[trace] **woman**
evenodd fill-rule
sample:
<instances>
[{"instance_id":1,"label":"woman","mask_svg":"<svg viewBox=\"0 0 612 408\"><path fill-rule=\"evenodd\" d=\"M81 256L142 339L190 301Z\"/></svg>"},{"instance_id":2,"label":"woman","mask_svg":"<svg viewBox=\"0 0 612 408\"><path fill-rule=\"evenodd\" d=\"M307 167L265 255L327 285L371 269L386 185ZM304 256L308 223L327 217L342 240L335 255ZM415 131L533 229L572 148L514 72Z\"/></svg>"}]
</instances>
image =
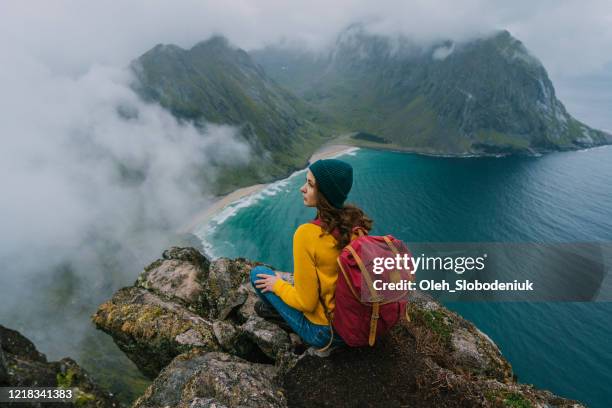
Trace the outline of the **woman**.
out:
<instances>
[{"instance_id":1,"label":"woman","mask_svg":"<svg viewBox=\"0 0 612 408\"><path fill-rule=\"evenodd\" d=\"M275 311L306 343L316 347L324 347L328 345L344 345L342 339L336 334L332 336L329 316L333 313L335 284L338 277L337 258L342 248L352 240L352 227L359 226L368 231L372 228L372 220L367 217L362 210L352 205L344 204L353 182L353 169L348 163L333 159L315 161L308 169L305 183L301 188L304 206L317 208L317 216L315 222L300 225L295 232L293 239L294 272L293 277L294 284L289 283L281 274L263 266L254 267L251 271L251 282L261 300L255 307L259 315L269 315Z\"/></svg>"}]
</instances>

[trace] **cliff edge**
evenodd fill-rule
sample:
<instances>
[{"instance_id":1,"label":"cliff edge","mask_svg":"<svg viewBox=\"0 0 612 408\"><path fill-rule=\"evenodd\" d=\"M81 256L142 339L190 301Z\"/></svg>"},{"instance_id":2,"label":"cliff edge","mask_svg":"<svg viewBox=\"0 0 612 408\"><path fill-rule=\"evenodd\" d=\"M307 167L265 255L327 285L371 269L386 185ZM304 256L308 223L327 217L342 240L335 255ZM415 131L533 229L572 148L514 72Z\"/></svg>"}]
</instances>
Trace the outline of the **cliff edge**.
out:
<instances>
[{"instance_id":1,"label":"cliff edge","mask_svg":"<svg viewBox=\"0 0 612 408\"><path fill-rule=\"evenodd\" d=\"M92 318L97 327L112 336L115 342L153 383L134 404L134 408L177 407L311 407L318 406L353 407L583 407L580 403L517 382L510 365L493 341L469 322L422 293L415 293L409 307L410 320L399 324L373 348L350 348L337 350L326 356L302 344L297 336L256 315L253 306L257 298L248 281L249 270L258 263L241 258L235 259L220 258L211 262L195 249L174 247L163 253L162 257L146 267L132 286L119 289L111 299L100 306Z\"/></svg>"}]
</instances>

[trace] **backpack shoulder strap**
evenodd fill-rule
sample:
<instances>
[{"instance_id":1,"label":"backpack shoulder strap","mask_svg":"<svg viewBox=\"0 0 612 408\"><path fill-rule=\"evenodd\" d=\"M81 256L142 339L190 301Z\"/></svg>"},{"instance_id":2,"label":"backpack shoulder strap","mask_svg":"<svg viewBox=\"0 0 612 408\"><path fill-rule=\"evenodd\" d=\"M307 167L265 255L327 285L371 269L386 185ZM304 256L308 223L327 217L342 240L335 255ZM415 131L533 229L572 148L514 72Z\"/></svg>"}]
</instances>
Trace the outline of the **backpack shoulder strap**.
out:
<instances>
[{"instance_id":1,"label":"backpack shoulder strap","mask_svg":"<svg viewBox=\"0 0 612 408\"><path fill-rule=\"evenodd\" d=\"M313 220L312 219L310 223L314 224L324 229L323 224L320 218L317 218ZM339 233L338 229L336 229L330 233L338 242L340 239Z\"/></svg>"},{"instance_id":2,"label":"backpack shoulder strap","mask_svg":"<svg viewBox=\"0 0 612 408\"><path fill-rule=\"evenodd\" d=\"M363 236L368 235L368 230L361 226L356 226L351 229L351 235L353 235L357 234L358 238ZM317 225L323 228L323 226L322 222L320 218L317 218L312 220L311 219L310 223ZM332 233L332 234L337 241L339 241L339 232L336 228Z\"/></svg>"}]
</instances>

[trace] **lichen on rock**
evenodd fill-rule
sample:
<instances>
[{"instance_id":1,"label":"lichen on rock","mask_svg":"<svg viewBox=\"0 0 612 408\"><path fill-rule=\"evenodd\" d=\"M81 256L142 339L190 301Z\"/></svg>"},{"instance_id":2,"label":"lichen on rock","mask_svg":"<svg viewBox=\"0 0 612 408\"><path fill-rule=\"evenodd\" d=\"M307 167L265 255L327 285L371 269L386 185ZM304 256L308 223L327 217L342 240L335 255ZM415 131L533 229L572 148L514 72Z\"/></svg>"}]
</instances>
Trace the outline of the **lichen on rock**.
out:
<instances>
[{"instance_id":1,"label":"lichen on rock","mask_svg":"<svg viewBox=\"0 0 612 408\"><path fill-rule=\"evenodd\" d=\"M428 356L442 367L458 370L469 375L483 375L504 382L513 382L513 375L511 366L503 357L498 347L486 336L472 324L457 314L445 308L432 298L420 292L413 292L408 307L408 311L411 321L406 325L416 340L416 346L418 351Z\"/></svg>"},{"instance_id":2,"label":"lichen on rock","mask_svg":"<svg viewBox=\"0 0 612 408\"><path fill-rule=\"evenodd\" d=\"M205 283L204 288L204 293L210 304L209 317L222 320L226 318L232 310L241 305L246 301L248 294L244 284L248 282L249 273L251 269L257 264L243 259L231 260L227 258L220 258L211 263L208 275L208 279Z\"/></svg>"},{"instance_id":3,"label":"lichen on rock","mask_svg":"<svg viewBox=\"0 0 612 408\"><path fill-rule=\"evenodd\" d=\"M177 300L193 311L203 313L207 308L207 303L203 293L203 287L202 282L207 282L210 263L207 258L193 248L181 248L173 247L163 253L162 258L155 261L145 268L138 278L135 285L154 292L159 295Z\"/></svg>"},{"instance_id":4,"label":"lichen on rock","mask_svg":"<svg viewBox=\"0 0 612 408\"><path fill-rule=\"evenodd\" d=\"M181 304L162 299L155 294L139 287L129 287L121 289L113 296L111 300L101 305L93 316L93 320L97 327L112 335L116 343L146 376L154 378L164 366L168 364L174 357L193 348L199 348L211 351L221 350L213 331L212 322L192 312Z\"/></svg>"},{"instance_id":5,"label":"lichen on rock","mask_svg":"<svg viewBox=\"0 0 612 408\"><path fill-rule=\"evenodd\" d=\"M241 330L271 359L275 359L284 353L288 353L291 347L291 342L288 334L276 324L266 320L257 316L252 316L241 326Z\"/></svg>"},{"instance_id":6,"label":"lichen on rock","mask_svg":"<svg viewBox=\"0 0 612 408\"><path fill-rule=\"evenodd\" d=\"M177 357L164 369L142 397L134 403L133 408L160 408L170 406L190 406L194 403L201 406L204 401L214 401L229 407L264 407L275 408L286 407L286 401L283 391L273 380L275 373L275 368L271 365L251 363L226 353L210 352L195 350Z\"/></svg>"},{"instance_id":7,"label":"lichen on rock","mask_svg":"<svg viewBox=\"0 0 612 408\"><path fill-rule=\"evenodd\" d=\"M232 259L222 258L209 262L193 248L170 248L161 258L147 267L134 286L121 289L110 300L99 307L93 318L97 326L112 336L117 345L132 359L143 373L156 379L134 406L138 408L177 407L312 407L321 405L350 407L373 406L455 407L465 406L502 407L582 407L579 403L517 382L510 365L493 341L471 323L421 292L414 292L408 306L409 321L399 323L373 347L337 349L327 357L291 338L287 330L256 315L254 305L258 298L248 280L250 269L259 263L240 258Z\"/></svg>"},{"instance_id":8,"label":"lichen on rock","mask_svg":"<svg viewBox=\"0 0 612 408\"><path fill-rule=\"evenodd\" d=\"M75 361L69 358L65 358L59 361L49 362L44 354L39 352L31 341L16 331L0 325L0 387L54 387L71 388L76 396L72 402L60 402L56 404L44 404L48 406L99 408L116 408L120 406L118 400L110 393L105 391L96 384L86 371L81 368ZM19 402L8 406L31 407L38 407L42 404Z\"/></svg>"}]
</instances>

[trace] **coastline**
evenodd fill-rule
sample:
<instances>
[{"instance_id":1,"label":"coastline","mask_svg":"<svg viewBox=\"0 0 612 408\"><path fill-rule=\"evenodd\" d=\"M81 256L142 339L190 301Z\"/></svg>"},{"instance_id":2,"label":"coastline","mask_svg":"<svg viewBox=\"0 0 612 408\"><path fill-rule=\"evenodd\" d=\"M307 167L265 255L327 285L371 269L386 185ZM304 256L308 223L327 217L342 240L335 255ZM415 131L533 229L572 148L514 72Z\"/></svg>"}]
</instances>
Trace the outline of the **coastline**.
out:
<instances>
[{"instance_id":1,"label":"coastline","mask_svg":"<svg viewBox=\"0 0 612 408\"><path fill-rule=\"evenodd\" d=\"M257 193L261 191L272 183L266 183L264 184L257 184L240 188L222 196L217 196L210 205L190 218L190 221L182 227L178 229L177 234L193 233L197 226L205 223L229 205L249 195ZM358 146L343 144L331 144L321 146L318 150L313 153L308 162L309 164L317 160L335 157L359 148Z\"/></svg>"},{"instance_id":2,"label":"coastline","mask_svg":"<svg viewBox=\"0 0 612 408\"><path fill-rule=\"evenodd\" d=\"M454 158L495 157L497 158L509 156L511 154L476 154L472 153L456 154L449 154L437 152L431 150L410 148L391 144L383 144L372 142L351 140L349 135L345 135L337 138L329 144L324 145L314 152L308 161L309 164L319 159L332 158L353 150L362 148L375 150L396 152L401 153L410 153L419 155L433 157ZM274 182L258 184L239 188L225 195L214 197L212 203L207 207L191 217L189 222L177 230L178 234L192 233L197 226L205 223L229 205L249 195L257 193L263 190ZM533 152L528 156L539 157L546 153L563 152L563 150L557 150L548 152ZM610 147L611 145L599 145L582 149L568 150L571 151L581 151L604 147Z\"/></svg>"},{"instance_id":3,"label":"coastline","mask_svg":"<svg viewBox=\"0 0 612 408\"><path fill-rule=\"evenodd\" d=\"M388 151L402 153L409 153L428 157L449 158L483 158L487 157L502 158L512 156L540 157L546 154L579 151L583 151L600 148L612 148L612 138L610 143L580 147L577 146L553 149L538 149L528 148L522 151L504 152L461 152L451 153L439 151L429 148L425 148L401 146L393 143L382 143L351 138L354 133L349 133L338 137L334 140L335 144L344 144L356 147L382 151Z\"/></svg>"}]
</instances>

